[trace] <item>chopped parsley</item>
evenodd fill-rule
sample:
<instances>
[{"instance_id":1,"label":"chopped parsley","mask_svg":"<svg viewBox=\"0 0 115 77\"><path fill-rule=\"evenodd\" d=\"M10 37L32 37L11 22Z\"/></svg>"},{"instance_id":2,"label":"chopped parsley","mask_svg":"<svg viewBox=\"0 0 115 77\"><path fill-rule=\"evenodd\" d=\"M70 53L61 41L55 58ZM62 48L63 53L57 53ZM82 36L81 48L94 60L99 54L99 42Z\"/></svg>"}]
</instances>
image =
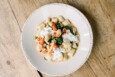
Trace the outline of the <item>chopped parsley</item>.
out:
<instances>
[{"instance_id":1,"label":"chopped parsley","mask_svg":"<svg viewBox=\"0 0 115 77\"><path fill-rule=\"evenodd\" d=\"M35 40L39 37L35 36Z\"/></svg>"}]
</instances>

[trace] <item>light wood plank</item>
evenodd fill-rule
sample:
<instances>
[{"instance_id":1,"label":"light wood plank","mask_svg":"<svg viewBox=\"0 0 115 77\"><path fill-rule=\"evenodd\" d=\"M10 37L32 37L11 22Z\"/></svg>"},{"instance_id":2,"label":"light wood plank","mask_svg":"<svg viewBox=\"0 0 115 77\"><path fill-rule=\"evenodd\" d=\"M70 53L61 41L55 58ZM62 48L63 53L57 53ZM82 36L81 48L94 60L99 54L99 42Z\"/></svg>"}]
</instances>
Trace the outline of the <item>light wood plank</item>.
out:
<instances>
[{"instance_id":1,"label":"light wood plank","mask_svg":"<svg viewBox=\"0 0 115 77\"><path fill-rule=\"evenodd\" d=\"M21 33L18 26L17 22L15 18L8 2L6 1L8 0L0 0L0 76L3 77L39 77L39 75L32 66L28 63L23 54L21 48L21 36L20 38Z\"/></svg>"}]
</instances>

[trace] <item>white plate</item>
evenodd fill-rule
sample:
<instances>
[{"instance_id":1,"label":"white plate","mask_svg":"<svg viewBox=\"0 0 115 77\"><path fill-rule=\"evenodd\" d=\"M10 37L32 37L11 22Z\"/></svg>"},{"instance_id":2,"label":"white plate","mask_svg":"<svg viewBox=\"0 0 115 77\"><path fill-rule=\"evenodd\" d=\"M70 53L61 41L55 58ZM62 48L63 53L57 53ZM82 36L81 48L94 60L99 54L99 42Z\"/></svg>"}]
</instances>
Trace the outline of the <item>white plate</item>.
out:
<instances>
[{"instance_id":1,"label":"white plate","mask_svg":"<svg viewBox=\"0 0 115 77\"><path fill-rule=\"evenodd\" d=\"M91 28L89 23L85 16L77 9L69 5L58 3L54 3L52 4L48 4L39 8L31 14L25 23L24 26L22 33L22 45L24 52L25 55L32 65L38 70L43 73L51 75L60 76L69 74L77 70L85 63L89 56L91 52L93 41L93 36ZM64 62L56 63L49 62L44 60L43 57L40 56L36 49L34 40L34 36L36 29L36 27L48 17L55 17L60 15L63 16L65 18L70 20L77 28L80 35L80 41L78 49L76 53L73 57L68 60Z\"/></svg>"}]
</instances>

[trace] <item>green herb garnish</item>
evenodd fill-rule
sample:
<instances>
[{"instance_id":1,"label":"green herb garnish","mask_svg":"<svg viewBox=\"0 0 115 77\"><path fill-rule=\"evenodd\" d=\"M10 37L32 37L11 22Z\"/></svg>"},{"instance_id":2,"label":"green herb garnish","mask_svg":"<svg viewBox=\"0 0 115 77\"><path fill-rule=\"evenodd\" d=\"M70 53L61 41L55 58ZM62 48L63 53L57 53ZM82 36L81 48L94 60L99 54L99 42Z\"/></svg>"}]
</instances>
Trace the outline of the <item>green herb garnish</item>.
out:
<instances>
[{"instance_id":1,"label":"green herb garnish","mask_svg":"<svg viewBox=\"0 0 115 77\"><path fill-rule=\"evenodd\" d=\"M35 40L39 37L35 36Z\"/></svg>"},{"instance_id":2,"label":"green herb garnish","mask_svg":"<svg viewBox=\"0 0 115 77\"><path fill-rule=\"evenodd\" d=\"M49 45L50 44L52 40L53 39L49 39L48 43L49 41Z\"/></svg>"},{"instance_id":3,"label":"green herb garnish","mask_svg":"<svg viewBox=\"0 0 115 77\"><path fill-rule=\"evenodd\" d=\"M47 22L48 27L52 27L48 24Z\"/></svg>"},{"instance_id":4,"label":"green herb garnish","mask_svg":"<svg viewBox=\"0 0 115 77\"><path fill-rule=\"evenodd\" d=\"M51 43L51 41L55 39L56 40L56 44L59 45L63 43L63 41L62 37L56 37L58 38L54 37L52 38L47 42Z\"/></svg>"},{"instance_id":5,"label":"green herb garnish","mask_svg":"<svg viewBox=\"0 0 115 77\"><path fill-rule=\"evenodd\" d=\"M61 26L59 22L56 23L56 28L59 29L61 29Z\"/></svg>"},{"instance_id":6,"label":"green herb garnish","mask_svg":"<svg viewBox=\"0 0 115 77\"><path fill-rule=\"evenodd\" d=\"M69 26L64 26L63 28L70 30L70 32L74 35L75 35L73 31L73 28Z\"/></svg>"},{"instance_id":7,"label":"green herb garnish","mask_svg":"<svg viewBox=\"0 0 115 77\"><path fill-rule=\"evenodd\" d=\"M52 40L56 39L56 37L54 37L48 40L50 41L47 42L51 43Z\"/></svg>"},{"instance_id":8,"label":"green herb garnish","mask_svg":"<svg viewBox=\"0 0 115 77\"><path fill-rule=\"evenodd\" d=\"M52 40L56 39L56 37L53 37Z\"/></svg>"},{"instance_id":9,"label":"green herb garnish","mask_svg":"<svg viewBox=\"0 0 115 77\"><path fill-rule=\"evenodd\" d=\"M56 40L60 45L61 43L62 45L63 41L62 37L57 37Z\"/></svg>"},{"instance_id":10,"label":"green herb garnish","mask_svg":"<svg viewBox=\"0 0 115 77\"><path fill-rule=\"evenodd\" d=\"M73 47L73 42L71 41L70 41L72 49Z\"/></svg>"},{"instance_id":11,"label":"green herb garnish","mask_svg":"<svg viewBox=\"0 0 115 77\"><path fill-rule=\"evenodd\" d=\"M49 45L45 42L43 42L47 45Z\"/></svg>"}]
</instances>

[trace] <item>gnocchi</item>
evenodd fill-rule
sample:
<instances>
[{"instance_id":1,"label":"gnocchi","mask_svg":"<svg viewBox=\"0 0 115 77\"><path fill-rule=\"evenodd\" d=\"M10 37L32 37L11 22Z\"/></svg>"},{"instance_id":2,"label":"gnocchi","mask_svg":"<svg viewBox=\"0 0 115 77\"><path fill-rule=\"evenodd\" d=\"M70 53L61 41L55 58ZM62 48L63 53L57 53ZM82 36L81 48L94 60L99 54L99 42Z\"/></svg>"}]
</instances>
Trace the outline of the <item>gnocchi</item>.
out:
<instances>
[{"instance_id":1,"label":"gnocchi","mask_svg":"<svg viewBox=\"0 0 115 77\"><path fill-rule=\"evenodd\" d=\"M58 21L59 20L55 17L53 17L52 20L52 22L57 23Z\"/></svg>"},{"instance_id":2,"label":"gnocchi","mask_svg":"<svg viewBox=\"0 0 115 77\"><path fill-rule=\"evenodd\" d=\"M70 22L67 18L66 20L62 22L64 26L70 25Z\"/></svg>"},{"instance_id":3,"label":"gnocchi","mask_svg":"<svg viewBox=\"0 0 115 77\"><path fill-rule=\"evenodd\" d=\"M59 21L62 22L65 20L62 16L58 16Z\"/></svg>"}]
</instances>

